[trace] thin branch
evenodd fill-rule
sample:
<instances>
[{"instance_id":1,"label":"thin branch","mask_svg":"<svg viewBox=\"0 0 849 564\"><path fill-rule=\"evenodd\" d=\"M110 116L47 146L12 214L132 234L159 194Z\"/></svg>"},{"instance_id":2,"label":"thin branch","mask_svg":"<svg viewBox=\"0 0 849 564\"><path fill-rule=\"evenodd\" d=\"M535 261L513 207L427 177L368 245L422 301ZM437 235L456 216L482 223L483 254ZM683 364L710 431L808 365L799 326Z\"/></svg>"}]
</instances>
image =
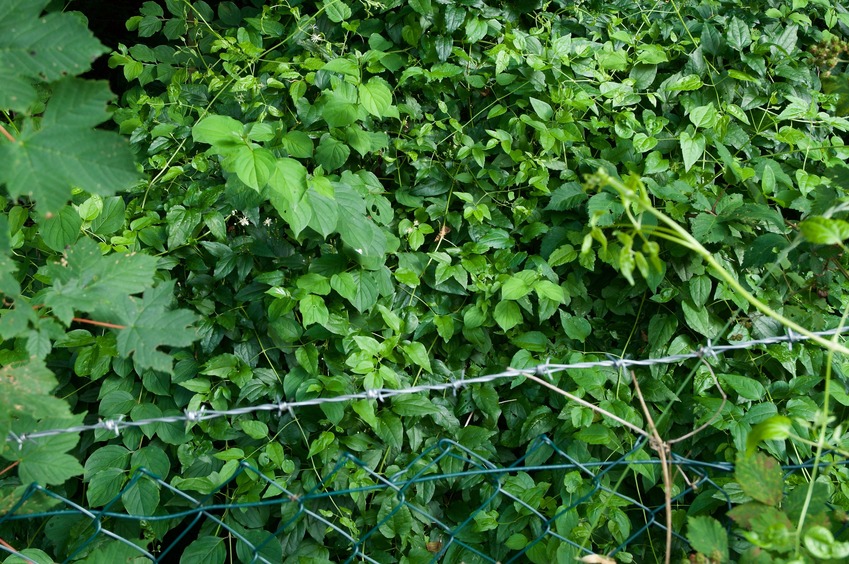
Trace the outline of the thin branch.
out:
<instances>
[{"instance_id":1,"label":"thin branch","mask_svg":"<svg viewBox=\"0 0 849 564\"><path fill-rule=\"evenodd\" d=\"M636 433L650 439L653 437L644 430L617 416L560 388L532 374L523 374L521 375L563 396L572 401L590 409L621 424Z\"/></svg>"},{"instance_id":2,"label":"thin branch","mask_svg":"<svg viewBox=\"0 0 849 564\"><path fill-rule=\"evenodd\" d=\"M16 142L15 138L8 132L2 124L0 124L0 134L1 134L12 143Z\"/></svg>"},{"instance_id":3,"label":"thin branch","mask_svg":"<svg viewBox=\"0 0 849 564\"><path fill-rule=\"evenodd\" d=\"M666 530L666 541L665 564L671 563L672 535L672 510L671 503L672 482L670 470L667 458L667 454L668 444L664 442L661 438L642 395L636 375L632 370L631 373L632 379L636 393L642 409L646 417L648 425L652 435L650 445L657 451L660 462L663 476L665 504Z\"/></svg>"},{"instance_id":4,"label":"thin branch","mask_svg":"<svg viewBox=\"0 0 849 564\"><path fill-rule=\"evenodd\" d=\"M82 318L75 317L71 319L73 321L81 323L93 325L106 328L117 329L126 329L126 326L105 322L93 320Z\"/></svg>"}]
</instances>

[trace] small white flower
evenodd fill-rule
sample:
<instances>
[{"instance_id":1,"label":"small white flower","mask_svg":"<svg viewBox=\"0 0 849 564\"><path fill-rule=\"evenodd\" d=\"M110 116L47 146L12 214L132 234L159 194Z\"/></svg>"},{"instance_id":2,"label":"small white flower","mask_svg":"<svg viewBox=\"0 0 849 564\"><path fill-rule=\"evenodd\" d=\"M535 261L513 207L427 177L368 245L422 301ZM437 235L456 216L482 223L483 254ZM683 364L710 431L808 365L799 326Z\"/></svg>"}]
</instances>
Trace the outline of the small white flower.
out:
<instances>
[{"instance_id":1,"label":"small white flower","mask_svg":"<svg viewBox=\"0 0 849 564\"><path fill-rule=\"evenodd\" d=\"M270 216L263 221L263 225L266 226L271 226L272 222L273 224L273 220Z\"/></svg>"},{"instance_id":2,"label":"small white flower","mask_svg":"<svg viewBox=\"0 0 849 564\"><path fill-rule=\"evenodd\" d=\"M240 219L239 220L239 224L243 226L247 226L251 224L250 223L249 219L245 216L244 216Z\"/></svg>"}]
</instances>

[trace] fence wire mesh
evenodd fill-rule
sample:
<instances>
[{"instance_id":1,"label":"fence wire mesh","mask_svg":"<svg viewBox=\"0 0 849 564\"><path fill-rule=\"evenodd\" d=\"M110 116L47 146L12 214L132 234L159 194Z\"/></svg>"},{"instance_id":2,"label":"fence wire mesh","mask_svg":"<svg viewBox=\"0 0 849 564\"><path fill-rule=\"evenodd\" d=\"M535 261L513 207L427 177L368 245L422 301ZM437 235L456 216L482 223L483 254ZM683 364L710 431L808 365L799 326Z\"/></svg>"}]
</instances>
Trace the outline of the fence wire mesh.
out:
<instances>
[{"instance_id":1,"label":"fence wire mesh","mask_svg":"<svg viewBox=\"0 0 849 564\"><path fill-rule=\"evenodd\" d=\"M669 503L678 516L724 507L729 508L737 491L728 488L734 468L731 463L694 460L671 449L663 459L651 456L649 433L636 433L616 458L588 462L573 451L574 445L560 445L544 434L527 445L523 457L502 464L485 449L471 449L445 437L421 452L401 470L379 473L354 455L344 453L332 469L306 491L290 491L284 477L265 474L245 461L210 487L176 487L149 470L140 467L108 502L97 508L83 506L71 499L73 491L26 483L0 499L0 552L16 556L5 562L43 562L7 539L31 541L40 535L70 539L53 549L68 562L176 562L187 547L214 560L223 555L240 562L386 562L399 560L375 539L414 534L406 556L409 562L522 562L534 550L556 552L558 561L569 562L590 555L602 536L614 547L605 557L615 557L637 539L656 545L658 556L664 551L666 526L663 516ZM226 411L200 410L169 417L134 421L114 420L8 436L18 444L63 434L102 431L118 434L125 428L162 423L191 423L259 411L293 412L301 407L363 399L385 401L399 395L454 391L463 387L521 377L539 378L558 371L594 367L627 368L718 357L728 351L785 343L789 347L806 337L791 334L719 346L708 344L690 353L640 360L612 358L601 361L544 365L439 384L403 389L370 390L359 394L252 406ZM669 502L657 489L664 461L674 470ZM567 484L559 504L541 503L545 489L552 484ZM144 496L155 496L157 509L151 513L126 511L125 506L144 507ZM358 514L377 513L376 525L361 530L356 526ZM784 467L787 477L814 467L812 460ZM678 550L688 551L687 540L674 530L671 537ZM848 466L849 461L837 456L827 456L818 463ZM427 503L411 501L413 490ZM838 331L818 332L821 336L834 336ZM131 497L143 499L129 505ZM61 530L71 535L53 535Z\"/></svg>"}]
</instances>

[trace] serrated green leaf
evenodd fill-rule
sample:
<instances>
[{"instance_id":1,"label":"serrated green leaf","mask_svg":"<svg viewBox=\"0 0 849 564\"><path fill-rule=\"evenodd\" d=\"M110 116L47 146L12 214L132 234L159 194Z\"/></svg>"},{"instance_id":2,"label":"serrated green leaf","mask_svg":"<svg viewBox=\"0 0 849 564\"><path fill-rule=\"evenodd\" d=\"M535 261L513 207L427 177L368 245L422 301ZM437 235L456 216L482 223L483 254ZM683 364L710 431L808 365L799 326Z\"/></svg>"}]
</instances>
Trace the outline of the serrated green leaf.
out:
<instances>
[{"instance_id":1,"label":"serrated green leaf","mask_svg":"<svg viewBox=\"0 0 849 564\"><path fill-rule=\"evenodd\" d=\"M95 242L90 239L83 239L65 252L64 261L49 264L41 270L52 279L53 285L44 293L44 302L64 323L69 324L75 312L89 312L108 317L119 303L126 301L128 295L142 292L153 284L157 259L143 254L113 254L104 256Z\"/></svg>"},{"instance_id":2,"label":"serrated green leaf","mask_svg":"<svg viewBox=\"0 0 849 564\"><path fill-rule=\"evenodd\" d=\"M182 309L170 310L170 305L173 299L174 281L168 281L145 291L141 299L128 298L115 304L116 320L125 327L118 332L117 345L119 354L125 357L132 355L136 365L142 368L150 368L171 374L173 368L171 356L159 350L159 346L180 347L188 346L198 338L198 334L191 326L196 320L196 316L188 310Z\"/></svg>"},{"instance_id":3,"label":"serrated green leaf","mask_svg":"<svg viewBox=\"0 0 849 564\"><path fill-rule=\"evenodd\" d=\"M68 13L54 12L38 17L47 3L40 0L5 2L0 5L3 10L3 18L0 22L0 66L19 76L46 81L58 80L64 76L81 74L90 69L91 62L101 54L108 52L107 48L98 41L80 19Z\"/></svg>"},{"instance_id":4,"label":"serrated green leaf","mask_svg":"<svg viewBox=\"0 0 849 564\"><path fill-rule=\"evenodd\" d=\"M735 479L746 495L764 504L777 507L783 497L784 480L782 469L776 460L761 452L756 452L750 455L738 453L735 466Z\"/></svg>"},{"instance_id":5,"label":"serrated green leaf","mask_svg":"<svg viewBox=\"0 0 849 564\"><path fill-rule=\"evenodd\" d=\"M721 563L727 561L729 556L728 551L728 536L726 531L722 524L714 518L706 516L688 517L687 539L690 543L693 549L706 556L713 562Z\"/></svg>"},{"instance_id":6,"label":"serrated green leaf","mask_svg":"<svg viewBox=\"0 0 849 564\"><path fill-rule=\"evenodd\" d=\"M104 109L111 96L106 83L92 83L76 79L64 79L55 84L52 99L48 101L41 127L37 128L29 119L25 120L22 128L14 143L0 141L0 160L5 164L0 170L0 183L5 183L9 194L14 198L25 196L32 198L44 214L56 213L69 197L71 187L78 186L92 194L111 195L118 190L130 188L139 178L132 155L125 140L114 132L90 130L93 126L109 118Z\"/></svg>"}]
</instances>

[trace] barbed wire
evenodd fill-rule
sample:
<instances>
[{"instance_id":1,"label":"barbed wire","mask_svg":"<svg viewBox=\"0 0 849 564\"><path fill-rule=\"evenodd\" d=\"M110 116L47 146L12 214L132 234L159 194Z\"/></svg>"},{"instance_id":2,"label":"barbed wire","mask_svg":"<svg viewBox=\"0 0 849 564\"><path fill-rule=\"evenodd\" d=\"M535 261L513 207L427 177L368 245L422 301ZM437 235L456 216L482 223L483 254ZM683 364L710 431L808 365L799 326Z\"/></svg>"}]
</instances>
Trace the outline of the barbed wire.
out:
<instances>
[{"instance_id":1,"label":"barbed wire","mask_svg":"<svg viewBox=\"0 0 849 564\"><path fill-rule=\"evenodd\" d=\"M792 350L793 344L810 340L810 337L788 330L785 334L715 346L710 339L702 346L689 352L654 358L639 359L621 358L608 354L608 359L561 364L546 362L527 369L508 368L502 372L432 384L426 384L396 389L383 388L366 390L358 393L293 401L281 401L222 410L208 409L203 405L197 410L186 410L181 414L128 421L120 417L116 419L102 419L94 423L22 433L9 432L5 442L16 442L20 448L25 441L65 434L103 430L118 434L124 429L164 423L196 423L209 420L263 412L290 413L294 418L294 409L363 400L385 401L395 397L422 393L452 391L456 393L465 386L488 383L525 376L549 377L553 374L570 370L600 368L615 368L619 371L634 367L675 364L694 359L716 359L728 352L784 343ZM828 337L849 332L849 326L835 329L811 333L821 337Z\"/></svg>"}]
</instances>

